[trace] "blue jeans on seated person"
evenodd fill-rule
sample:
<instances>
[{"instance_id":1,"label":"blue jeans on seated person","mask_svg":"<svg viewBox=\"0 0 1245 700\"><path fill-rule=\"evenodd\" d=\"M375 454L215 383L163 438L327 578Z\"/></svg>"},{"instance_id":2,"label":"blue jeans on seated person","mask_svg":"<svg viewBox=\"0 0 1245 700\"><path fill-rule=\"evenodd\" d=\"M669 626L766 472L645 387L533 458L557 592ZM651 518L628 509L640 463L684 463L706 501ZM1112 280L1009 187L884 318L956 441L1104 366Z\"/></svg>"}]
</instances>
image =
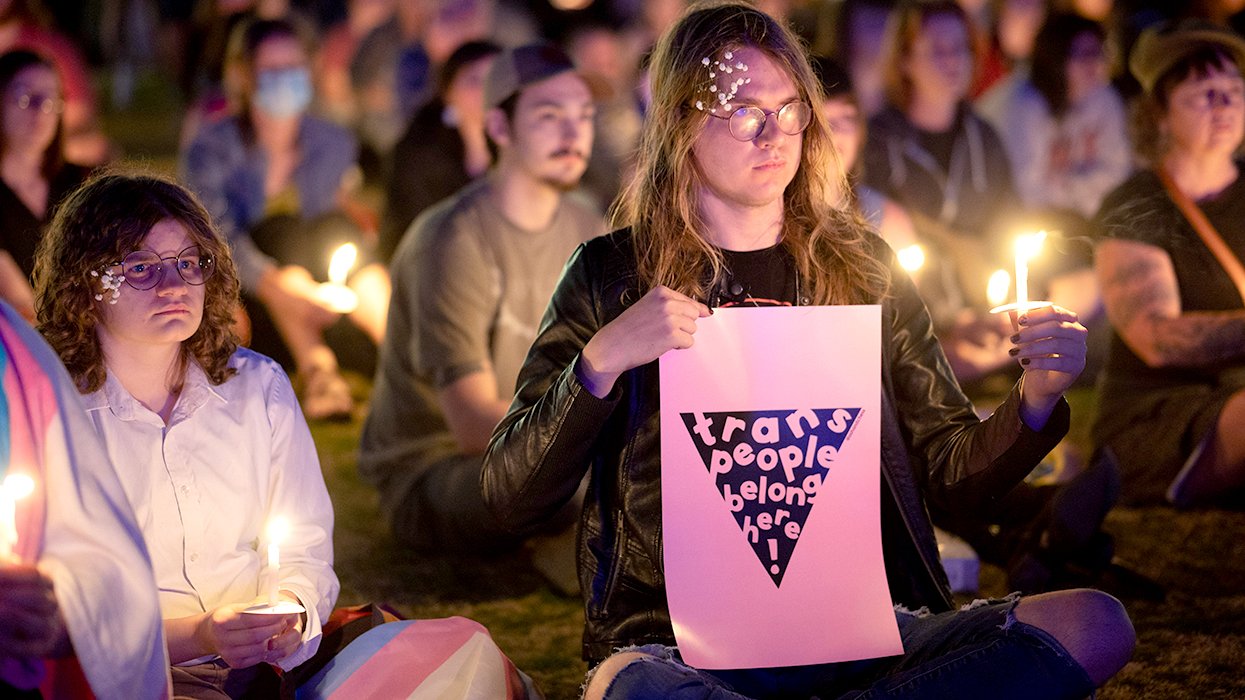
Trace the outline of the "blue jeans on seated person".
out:
<instances>
[{"instance_id":1,"label":"blue jeans on seated person","mask_svg":"<svg viewBox=\"0 0 1245 700\"><path fill-rule=\"evenodd\" d=\"M654 656L629 664L618 673L604 695L607 700L635 699L706 700L757 700L807 698L858 700L870 698L1005 698L1015 700L1087 697L1095 690L1090 678L1065 649L1046 632L1017 620L1014 615L1015 599L976 602L960 610L934 615L897 609L896 616L905 654L899 656L810 666L733 670L698 670L683 664L676 648L653 644L630 649Z\"/></svg>"}]
</instances>

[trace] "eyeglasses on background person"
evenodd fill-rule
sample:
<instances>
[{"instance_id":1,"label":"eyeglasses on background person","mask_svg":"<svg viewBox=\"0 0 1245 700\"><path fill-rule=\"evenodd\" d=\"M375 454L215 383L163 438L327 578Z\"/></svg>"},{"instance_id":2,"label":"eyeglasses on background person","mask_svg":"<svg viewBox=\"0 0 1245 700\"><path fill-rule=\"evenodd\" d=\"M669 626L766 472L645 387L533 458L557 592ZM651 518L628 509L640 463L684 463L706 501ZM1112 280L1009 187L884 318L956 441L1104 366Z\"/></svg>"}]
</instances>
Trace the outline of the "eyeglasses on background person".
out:
<instances>
[{"instance_id":1,"label":"eyeglasses on background person","mask_svg":"<svg viewBox=\"0 0 1245 700\"><path fill-rule=\"evenodd\" d=\"M1245 80L1226 89L1211 88L1199 91L1184 97L1180 100L1181 104L1187 108L1204 112L1216 107L1240 106L1245 100Z\"/></svg>"}]
</instances>

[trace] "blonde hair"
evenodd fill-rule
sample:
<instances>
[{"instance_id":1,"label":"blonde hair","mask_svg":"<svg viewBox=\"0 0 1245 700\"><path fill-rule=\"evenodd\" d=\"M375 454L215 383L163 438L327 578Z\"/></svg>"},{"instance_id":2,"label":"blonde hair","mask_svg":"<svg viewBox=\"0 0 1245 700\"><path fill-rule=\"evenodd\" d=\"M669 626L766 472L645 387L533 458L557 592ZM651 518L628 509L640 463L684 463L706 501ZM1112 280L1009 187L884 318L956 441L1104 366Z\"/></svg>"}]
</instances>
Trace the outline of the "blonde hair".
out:
<instances>
[{"instance_id":1,"label":"blonde hair","mask_svg":"<svg viewBox=\"0 0 1245 700\"><path fill-rule=\"evenodd\" d=\"M706 239L697 195L704 178L691 150L710 115L693 105L703 93L706 57L717 57L729 50L750 47L765 53L792 78L800 98L814 107L812 120L803 137L800 168L784 193L782 244L793 260L804 294L814 304L872 303L878 300L889 284L889 267L871 254L870 231L842 196L832 202L826 193L849 191L821 109L822 93L798 38L777 21L750 5L739 2L715 2L695 5L660 39L651 62L652 101L642 135L635 172L612 211L613 225L632 227L639 280L646 290L661 284L703 301L724 273L723 253Z\"/></svg>"}]
</instances>

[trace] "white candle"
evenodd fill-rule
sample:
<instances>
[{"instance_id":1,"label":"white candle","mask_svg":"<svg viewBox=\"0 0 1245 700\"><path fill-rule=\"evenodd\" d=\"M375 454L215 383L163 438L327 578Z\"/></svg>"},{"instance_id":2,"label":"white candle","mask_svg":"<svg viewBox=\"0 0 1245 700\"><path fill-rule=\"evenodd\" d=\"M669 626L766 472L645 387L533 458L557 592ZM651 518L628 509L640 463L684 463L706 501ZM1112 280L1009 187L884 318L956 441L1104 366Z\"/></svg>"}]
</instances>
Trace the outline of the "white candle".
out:
<instances>
[{"instance_id":1,"label":"white candle","mask_svg":"<svg viewBox=\"0 0 1245 700\"><path fill-rule=\"evenodd\" d=\"M34 482L32 478L24 474L9 474L0 485L0 563L14 560L14 553L18 540L18 533L16 525L16 502L31 494L34 489Z\"/></svg>"},{"instance_id":2,"label":"white candle","mask_svg":"<svg viewBox=\"0 0 1245 700\"><path fill-rule=\"evenodd\" d=\"M1018 236L1015 245L1015 254L1016 310L1018 314L1026 311L1028 307L1028 295L1027 282L1029 261L1037 255L1047 234L1044 230L1033 234Z\"/></svg>"},{"instance_id":3,"label":"white candle","mask_svg":"<svg viewBox=\"0 0 1245 700\"><path fill-rule=\"evenodd\" d=\"M280 557L279 548L280 542L286 535L288 528L288 524L284 517L274 517L269 523L267 528L269 581L268 602L271 607L279 603L279 581Z\"/></svg>"}]
</instances>

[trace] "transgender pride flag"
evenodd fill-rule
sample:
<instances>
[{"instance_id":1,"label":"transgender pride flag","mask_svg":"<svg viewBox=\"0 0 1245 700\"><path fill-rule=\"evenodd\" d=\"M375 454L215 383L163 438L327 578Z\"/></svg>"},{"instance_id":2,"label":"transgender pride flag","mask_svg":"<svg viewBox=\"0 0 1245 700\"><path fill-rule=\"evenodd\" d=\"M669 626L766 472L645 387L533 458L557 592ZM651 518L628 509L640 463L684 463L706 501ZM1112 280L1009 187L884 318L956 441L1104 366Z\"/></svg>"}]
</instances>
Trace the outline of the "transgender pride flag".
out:
<instances>
[{"instance_id":1,"label":"transgender pride flag","mask_svg":"<svg viewBox=\"0 0 1245 700\"><path fill-rule=\"evenodd\" d=\"M18 535L14 553L18 562L34 564L41 549L44 523L45 494L42 467L49 437L63 440L63 432L50 430L54 420L59 421L58 406L54 386L46 370L29 350L7 319L0 317L0 383L4 384L0 399L0 481L12 474L22 474L32 478L36 491L16 502L15 522Z\"/></svg>"},{"instance_id":2,"label":"transgender pride flag","mask_svg":"<svg viewBox=\"0 0 1245 700\"><path fill-rule=\"evenodd\" d=\"M318 673L300 686L296 694L297 700L353 700L359 698L374 700L516 700L540 696L497 646L482 625L461 616L441 619L398 621L380 625L361 635L339 653Z\"/></svg>"},{"instance_id":3,"label":"transgender pride flag","mask_svg":"<svg viewBox=\"0 0 1245 700\"><path fill-rule=\"evenodd\" d=\"M49 439L63 440L63 432L51 429L53 422L59 420L55 388L46 370L31 352L14 327L4 315L0 313L0 381L3 385L0 395L0 483L10 475L25 475L33 481L34 491L13 504L17 537L10 563L35 564L42 547L45 517L45 482L42 469ZM31 688L47 677L45 665L37 660L0 657L0 678L18 688ZM0 536L11 536L6 532L0 532Z\"/></svg>"},{"instance_id":4,"label":"transgender pride flag","mask_svg":"<svg viewBox=\"0 0 1245 700\"><path fill-rule=\"evenodd\" d=\"M53 582L58 605L74 648L74 656L51 660L0 655L0 679L19 689L39 688L47 699L161 700L170 696L168 664L154 583L141 536L117 478L78 399L78 393L53 350L7 304L0 302L0 463L0 479L19 473L30 478L35 490L16 502L13 512L17 536L11 560L1 566L35 566Z\"/></svg>"}]
</instances>

